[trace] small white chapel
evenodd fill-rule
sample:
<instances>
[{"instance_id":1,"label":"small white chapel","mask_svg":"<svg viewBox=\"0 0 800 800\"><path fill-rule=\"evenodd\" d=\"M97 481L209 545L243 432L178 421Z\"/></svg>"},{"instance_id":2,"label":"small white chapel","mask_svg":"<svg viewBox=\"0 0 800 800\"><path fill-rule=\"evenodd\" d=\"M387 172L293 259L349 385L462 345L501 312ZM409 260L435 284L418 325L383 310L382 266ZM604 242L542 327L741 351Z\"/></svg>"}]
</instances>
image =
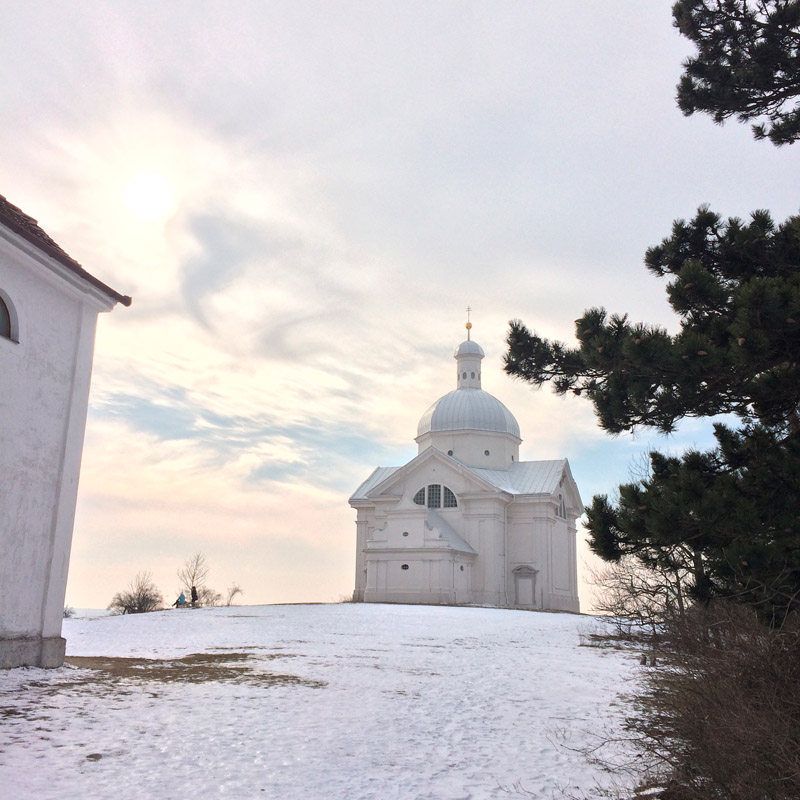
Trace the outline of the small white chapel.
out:
<instances>
[{"instance_id":1,"label":"small white chapel","mask_svg":"<svg viewBox=\"0 0 800 800\"><path fill-rule=\"evenodd\" d=\"M348 500L357 513L355 601L388 603L471 604L579 612L576 546L576 521L584 508L567 460L519 461L521 438L518 422L505 405L481 388L481 363L485 355L480 345L471 339L471 323L467 322L467 339L456 348L456 388L433 403L421 417L417 430L418 455L402 467L377 467Z\"/></svg>"},{"instance_id":2,"label":"small white chapel","mask_svg":"<svg viewBox=\"0 0 800 800\"><path fill-rule=\"evenodd\" d=\"M0 194L0 669L30 666L46 668L62 667L66 643L61 634L69 563L92 370L97 315L110 311L118 304L130 306L131 298L114 290L89 273L46 234L36 221Z\"/></svg>"}]
</instances>

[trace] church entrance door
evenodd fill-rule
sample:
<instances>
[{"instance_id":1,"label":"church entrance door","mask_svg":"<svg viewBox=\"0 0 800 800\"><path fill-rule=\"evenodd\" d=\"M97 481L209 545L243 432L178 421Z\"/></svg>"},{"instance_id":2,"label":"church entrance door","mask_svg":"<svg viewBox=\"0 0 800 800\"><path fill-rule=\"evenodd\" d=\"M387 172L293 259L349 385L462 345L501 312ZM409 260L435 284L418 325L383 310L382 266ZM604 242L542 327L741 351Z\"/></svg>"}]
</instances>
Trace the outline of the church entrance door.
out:
<instances>
[{"instance_id":1,"label":"church entrance door","mask_svg":"<svg viewBox=\"0 0 800 800\"><path fill-rule=\"evenodd\" d=\"M515 604L519 606L531 607L535 607L535 592L537 571L528 566L521 566L514 569L515 585Z\"/></svg>"}]
</instances>

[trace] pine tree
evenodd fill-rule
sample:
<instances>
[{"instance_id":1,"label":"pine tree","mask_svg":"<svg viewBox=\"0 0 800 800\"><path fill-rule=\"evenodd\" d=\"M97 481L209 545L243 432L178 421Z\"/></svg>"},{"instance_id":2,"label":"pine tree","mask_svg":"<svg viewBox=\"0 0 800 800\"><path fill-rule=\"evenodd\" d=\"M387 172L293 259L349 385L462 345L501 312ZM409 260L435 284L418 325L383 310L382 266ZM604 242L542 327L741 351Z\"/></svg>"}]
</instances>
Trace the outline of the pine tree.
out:
<instances>
[{"instance_id":1,"label":"pine tree","mask_svg":"<svg viewBox=\"0 0 800 800\"><path fill-rule=\"evenodd\" d=\"M591 550L609 561L634 553L645 564L692 573L694 597L704 600L716 595L735 597L758 608L767 619L781 618L787 611L800 606L800 524L797 518L800 478L800 216L776 226L766 211L755 212L747 224L738 219L724 219L702 207L693 221L676 221L671 236L645 254L648 271L669 281L666 288L670 304L680 317L680 329L674 336L658 326L630 322L626 315L608 315L604 308L590 309L576 322L577 348L543 339L517 321L511 322L505 370L538 386L551 380L556 392L586 396L594 405L601 427L614 434L647 425L670 433L682 418L733 415L739 424L714 423L717 448L707 452L690 451L678 459L650 453L650 474L642 481L621 486L618 503L596 496L587 511Z\"/></svg>"},{"instance_id":2,"label":"pine tree","mask_svg":"<svg viewBox=\"0 0 800 800\"><path fill-rule=\"evenodd\" d=\"M684 73L678 86L678 105L686 115L701 112L709 113L718 124L733 116L744 122L764 118L768 121L752 125L757 139L769 138L777 146L800 139L800 103L794 101L800 94L800 0L679 0L673 7L674 26L697 46L697 55L684 61Z\"/></svg>"}]
</instances>

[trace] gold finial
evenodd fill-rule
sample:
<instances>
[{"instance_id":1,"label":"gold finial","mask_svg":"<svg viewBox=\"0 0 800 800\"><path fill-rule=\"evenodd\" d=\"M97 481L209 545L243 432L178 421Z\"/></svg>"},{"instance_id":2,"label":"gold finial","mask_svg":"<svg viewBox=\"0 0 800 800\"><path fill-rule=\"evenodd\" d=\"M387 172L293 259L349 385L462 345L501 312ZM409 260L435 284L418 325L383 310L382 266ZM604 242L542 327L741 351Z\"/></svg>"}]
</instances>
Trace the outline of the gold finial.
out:
<instances>
[{"instance_id":1,"label":"gold finial","mask_svg":"<svg viewBox=\"0 0 800 800\"><path fill-rule=\"evenodd\" d=\"M470 339L470 332L472 327L472 323L470 322L470 318L471 308L468 306L466 310L467 312L468 319L467 320L466 327L468 338L468 342Z\"/></svg>"}]
</instances>

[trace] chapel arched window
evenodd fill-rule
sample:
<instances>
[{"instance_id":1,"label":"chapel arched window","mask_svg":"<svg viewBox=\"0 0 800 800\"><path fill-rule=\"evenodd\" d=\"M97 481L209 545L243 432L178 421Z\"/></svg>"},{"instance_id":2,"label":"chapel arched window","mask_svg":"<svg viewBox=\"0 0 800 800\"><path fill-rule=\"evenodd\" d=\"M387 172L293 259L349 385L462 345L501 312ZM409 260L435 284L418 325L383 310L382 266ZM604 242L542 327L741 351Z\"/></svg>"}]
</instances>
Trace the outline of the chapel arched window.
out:
<instances>
[{"instance_id":1,"label":"chapel arched window","mask_svg":"<svg viewBox=\"0 0 800 800\"><path fill-rule=\"evenodd\" d=\"M564 499L560 493L558 496L558 502L556 514L559 517L566 519L566 509Z\"/></svg>"},{"instance_id":2,"label":"chapel arched window","mask_svg":"<svg viewBox=\"0 0 800 800\"><path fill-rule=\"evenodd\" d=\"M12 327L10 310L4 300L0 295L0 337L8 339L12 339Z\"/></svg>"},{"instance_id":3,"label":"chapel arched window","mask_svg":"<svg viewBox=\"0 0 800 800\"><path fill-rule=\"evenodd\" d=\"M437 484L432 484L419 490L414 496L413 500L417 505L426 506L429 508L458 508L456 496L448 487Z\"/></svg>"}]
</instances>

